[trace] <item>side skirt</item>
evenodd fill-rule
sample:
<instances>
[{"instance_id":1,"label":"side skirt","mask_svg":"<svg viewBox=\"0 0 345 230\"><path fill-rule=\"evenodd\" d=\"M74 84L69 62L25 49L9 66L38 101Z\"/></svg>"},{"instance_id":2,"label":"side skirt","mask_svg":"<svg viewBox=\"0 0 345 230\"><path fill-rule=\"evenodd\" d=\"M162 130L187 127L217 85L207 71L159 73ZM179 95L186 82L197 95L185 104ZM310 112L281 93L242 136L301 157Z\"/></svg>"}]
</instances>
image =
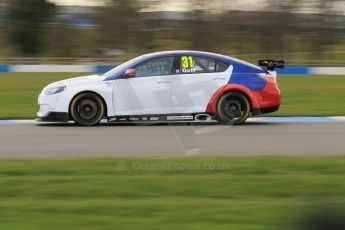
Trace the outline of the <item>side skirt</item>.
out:
<instances>
[{"instance_id":1,"label":"side skirt","mask_svg":"<svg viewBox=\"0 0 345 230\"><path fill-rule=\"evenodd\" d=\"M210 121L215 119L214 114L208 113L193 113L191 114L166 114L138 115L124 115L108 117L107 119L108 121L113 123L118 122L159 122L180 121Z\"/></svg>"},{"instance_id":2,"label":"side skirt","mask_svg":"<svg viewBox=\"0 0 345 230\"><path fill-rule=\"evenodd\" d=\"M260 108L254 109L252 111L252 116L255 116L268 113L271 113L279 110L280 104L279 105L271 107L264 108Z\"/></svg>"}]
</instances>

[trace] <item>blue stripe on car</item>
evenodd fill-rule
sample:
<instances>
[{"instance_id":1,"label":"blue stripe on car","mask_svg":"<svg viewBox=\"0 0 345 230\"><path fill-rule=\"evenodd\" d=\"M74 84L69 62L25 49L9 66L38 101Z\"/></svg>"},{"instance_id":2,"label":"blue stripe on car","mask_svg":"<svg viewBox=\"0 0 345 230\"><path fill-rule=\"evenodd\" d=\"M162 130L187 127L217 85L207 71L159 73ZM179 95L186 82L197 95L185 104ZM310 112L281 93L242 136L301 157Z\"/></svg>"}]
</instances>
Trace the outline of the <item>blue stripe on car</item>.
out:
<instances>
[{"instance_id":1,"label":"blue stripe on car","mask_svg":"<svg viewBox=\"0 0 345 230\"><path fill-rule=\"evenodd\" d=\"M246 87L252 91L256 91L261 90L265 87L266 83L267 82L263 79L262 79L255 74L249 74L233 73L228 84L239 84Z\"/></svg>"}]
</instances>

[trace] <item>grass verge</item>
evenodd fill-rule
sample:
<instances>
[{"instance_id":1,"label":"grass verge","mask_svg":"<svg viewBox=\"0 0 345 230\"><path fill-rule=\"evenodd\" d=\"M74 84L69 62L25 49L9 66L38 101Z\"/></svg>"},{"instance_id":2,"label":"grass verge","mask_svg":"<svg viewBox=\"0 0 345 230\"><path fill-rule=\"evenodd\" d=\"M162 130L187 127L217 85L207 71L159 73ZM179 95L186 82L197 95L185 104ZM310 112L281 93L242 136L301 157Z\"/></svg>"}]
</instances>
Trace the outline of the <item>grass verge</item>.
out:
<instances>
[{"instance_id":1,"label":"grass verge","mask_svg":"<svg viewBox=\"0 0 345 230\"><path fill-rule=\"evenodd\" d=\"M322 206L325 202L329 205L333 204L338 208L345 204L345 157L302 158L296 157L255 157L251 158L194 158L172 159L123 159L119 158L99 159L53 160L0 160L0 229L40 229L44 228L55 229L187 229L263 229L297 229L290 226L303 222L309 211Z\"/></svg>"},{"instance_id":2,"label":"grass verge","mask_svg":"<svg viewBox=\"0 0 345 230\"><path fill-rule=\"evenodd\" d=\"M272 115L277 116L308 115L314 116L339 115L345 115L345 105L343 101L345 97L345 76L309 75L278 75L279 86L282 92L283 102L280 110ZM37 102L38 95L44 86L55 81L77 76L85 75L87 73L0 73L0 119L11 118L34 118L38 109Z\"/></svg>"}]
</instances>

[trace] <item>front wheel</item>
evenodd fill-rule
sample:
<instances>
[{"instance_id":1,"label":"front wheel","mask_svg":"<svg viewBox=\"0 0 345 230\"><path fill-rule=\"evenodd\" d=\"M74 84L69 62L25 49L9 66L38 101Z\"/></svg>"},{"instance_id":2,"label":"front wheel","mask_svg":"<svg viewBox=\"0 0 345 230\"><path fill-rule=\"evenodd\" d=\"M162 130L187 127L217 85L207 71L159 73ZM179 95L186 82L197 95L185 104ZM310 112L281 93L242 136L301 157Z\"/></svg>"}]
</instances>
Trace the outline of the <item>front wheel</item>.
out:
<instances>
[{"instance_id":1,"label":"front wheel","mask_svg":"<svg viewBox=\"0 0 345 230\"><path fill-rule=\"evenodd\" d=\"M105 111L105 107L103 102L101 98L97 95L92 93L89 93L85 92L87 93L82 93L78 95L72 100L70 108L71 117L78 125L89 126L97 125L102 119L104 117Z\"/></svg>"},{"instance_id":2,"label":"front wheel","mask_svg":"<svg viewBox=\"0 0 345 230\"><path fill-rule=\"evenodd\" d=\"M229 92L221 97L218 102L217 105L216 119L220 122L229 124L238 125L243 124L247 119L249 117L251 108L250 103L247 97L240 93L236 92Z\"/></svg>"}]
</instances>

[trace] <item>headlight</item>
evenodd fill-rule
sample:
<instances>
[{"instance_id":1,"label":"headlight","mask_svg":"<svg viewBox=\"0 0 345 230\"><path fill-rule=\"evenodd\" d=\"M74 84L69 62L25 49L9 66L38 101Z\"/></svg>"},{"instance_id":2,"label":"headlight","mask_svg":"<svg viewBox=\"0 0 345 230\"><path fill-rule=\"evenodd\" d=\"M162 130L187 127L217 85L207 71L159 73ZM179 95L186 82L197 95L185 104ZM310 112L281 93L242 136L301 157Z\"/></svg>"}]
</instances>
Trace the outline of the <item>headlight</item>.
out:
<instances>
[{"instance_id":1,"label":"headlight","mask_svg":"<svg viewBox=\"0 0 345 230\"><path fill-rule=\"evenodd\" d=\"M45 90L45 94L48 95L56 94L64 91L66 87L67 86L58 86L60 87L55 87L49 88Z\"/></svg>"}]
</instances>

